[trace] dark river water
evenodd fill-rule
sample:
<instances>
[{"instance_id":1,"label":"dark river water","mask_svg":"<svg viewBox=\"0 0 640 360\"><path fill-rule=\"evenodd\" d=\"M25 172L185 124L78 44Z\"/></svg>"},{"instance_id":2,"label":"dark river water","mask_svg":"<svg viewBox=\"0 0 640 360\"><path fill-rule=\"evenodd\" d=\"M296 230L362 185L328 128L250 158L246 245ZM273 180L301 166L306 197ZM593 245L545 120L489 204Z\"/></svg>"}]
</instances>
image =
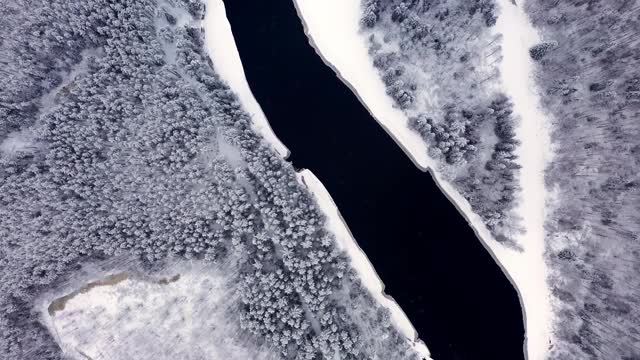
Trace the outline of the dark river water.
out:
<instances>
[{"instance_id":1,"label":"dark river water","mask_svg":"<svg viewBox=\"0 0 640 360\"><path fill-rule=\"evenodd\" d=\"M523 359L523 321L516 291L477 238L463 217L441 192L429 174L420 171L376 122L353 94L322 61L309 44L292 0L265 1L255 0L225 0L227 12L250 86L277 135L291 151L290 159L295 167L311 169L330 192L355 237L370 259L386 286L386 292L395 298L406 313L429 348L435 360L460 359L487 360L505 359L512 360Z\"/></svg>"}]
</instances>

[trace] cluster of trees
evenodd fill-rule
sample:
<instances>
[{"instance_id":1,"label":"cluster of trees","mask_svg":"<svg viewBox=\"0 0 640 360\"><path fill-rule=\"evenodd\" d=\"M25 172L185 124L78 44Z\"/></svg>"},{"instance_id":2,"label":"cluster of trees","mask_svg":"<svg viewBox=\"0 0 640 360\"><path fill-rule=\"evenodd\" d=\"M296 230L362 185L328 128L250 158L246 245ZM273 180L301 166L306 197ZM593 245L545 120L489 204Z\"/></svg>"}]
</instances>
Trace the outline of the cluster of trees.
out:
<instances>
[{"instance_id":1,"label":"cluster of trees","mask_svg":"<svg viewBox=\"0 0 640 360\"><path fill-rule=\"evenodd\" d=\"M557 201L546 222L548 263L551 268L550 285L556 300L554 304L555 317L553 347L549 357L567 359L640 359L640 279L637 275L640 270L640 177L640 157L638 141L640 134L640 50L638 46L640 6L634 1L577 1L551 2L534 0L526 2L526 10L545 41L531 50L531 55L536 61L536 78L540 87L543 104L552 117L554 157L546 173L548 185L556 190Z\"/></svg>"},{"instance_id":2,"label":"cluster of trees","mask_svg":"<svg viewBox=\"0 0 640 360\"><path fill-rule=\"evenodd\" d=\"M543 42L532 47L529 51L530 56L533 60L538 61L542 59L547 53L555 48L558 44L554 42Z\"/></svg>"},{"instance_id":3,"label":"cluster of trees","mask_svg":"<svg viewBox=\"0 0 640 360\"><path fill-rule=\"evenodd\" d=\"M458 176L454 181L462 195L467 199L475 212L480 215L486 225L493 233L497 241L517 248L521 245L516 243L509 237L509 232L514 230L509 216L509 212L517 198L520 189L517 177L517 172L520 167L515 151L519 143L515 136L512 104L506 96L500 94L492 103L483 115L491 119L487 122L493 124L493 132L497 138L493 146L490 158L482 164L471 162L467 169L468 173L464 176Z\"/></svg>"},{"instance_id":4,"label":"cluster of trees","mask_svg":"<svg viewBox=\"0 0 640 360\"><path fill-rule=\"evenodd\" d=\"M363 11L361 19L361 23L365 26L372 28L376 25L381 15L387 8L391 8L391 19L395 22L400 23L416 14L426 14L430 12L435 15L435 18L441 21L450 15L451 7L455 7L455 5L447 4L441 8L439 2L414 0L394 0L390 1L380 0L363 0ZM486 25L491 26L495 25L497 17L495 7L495 2L491 0L475 0L467 3L465 9L472 18L475 14L480 14Z\"/></svg>"},{"instance_id":5,"label":"cluster of trees","mask_svg":"<svg viewBox=\"0 0 640 360\"><path fill-rule=\"evenodd\" d=\"M431 146L429 150L431 155L436 158L443 158L449 165L464 164L467 173L454 179L454 183L463 196L467 199L476 213L480 215L489 229L493 231L498 241L510 243L510 239L498 231L509 226L507 216L519 189L517 182L516 173L520 166L514 153L519 143L515 137L514 124L511 101L500 93L487 109L470 111L457 109L454 105L447 105L443 124L437 124L432 119L422 115L410 119L410 126L419 133ZM478 131L483 124L493 124L493 132L497 138L493 147L490 158L483 163L475 160L477 148L482 141Z\"/></svg>"},{"instance_id":6,"label":"cluster of trees","mask_svg":"<svg viewBox=\"0 0 640 360\"><path fill-rule=\"evenodd\" d=\"M480 140L477 135L477 124L474 122L481 119L471 111L457 109L454 105L450 104L444 108L445 113L442 123L436 123L424 114L411 118L409 122L409 126L420 133L421 136L434 146L429 149L430 153L433 157L440 158L444 157L447 163L452 164L457 164L465 160L470 160L477 149L476 146Z\"/></svg>"},{"instance_id":7,"label":"cluster of trees","mask_svg":"<svg viewBox=\"0 0 640 360\"><path fill-rule=\"evenodd\" d=\"M409 118L409 126L420 134L429 147L430 157L441 160L440 168L444 174L457 174L449 179L480 216L499 241L510 241L510 234L515 226L515 219L510 217L519 188L517 176L519 168L515 154L518 143L515 139L514 127L516 122L510 100L496 89L498 74L497 64L501 59L500 37L493 36L488 29L496 23L495 3L491 0L434 2L402 0L388 1L368 0L363 2L362 28L369 40L369 53L387 89L387 93Z\"/></svg>"},{"instance_id":8,"label":"cluster of trees","mask_svg":"<svg viewBox=\"0 0 640 360\"><path fill-rule=\"evenodd\" d=\"M362 3L362 8L363 10L361 18L361 25L371 28L375 26L379 18L380 13L380 9L379 0L364 0Z\"/></svg>"},{"instance_id":9,"label":"cluster of trees","mask_svg":"<svg viewBox=\"0 0 640 360\"><path fill-rule=\"evenodd\" d=\"M284 161L252 129L250 116L242 110L235 95L217 76L202 46L203 40L197 21L203 17L204 6L199 0L131 1L120 0L72 1L64 0L24 1L3 10L23 20L3 41L8 71L0 72L4 85L0 94L0 111L9 119L0 136L28 130L36 147L0 153L0 351L6 359L61 359L61 352L33 310L35 298L75 272L81 263L131 253L151 265L172 255L202 261L225 261L239 258L241 271L237 276L241 327L280 350L285 358L307 359L330 358L416 357L391 323L370 320L380 318L381 306L371 301L343 254L336 249L333 236L325 230L325 220L310 194L298 183L293 167ZM43 108L38 101L49 92L55 92L53 103ZM176 18L193 17L192 23L178 27ZM53 75L58 81L46 82Z\"/></svg>"},{"instance_id":10,"label":"cluster of trees","mask_svg":"<svg viewBox=\"0 0 640 360\"><path fill-rule=\"evenodd\" d=\"M416 95L417 84L410 82L401 76L406 72L402 65L394 67L387 67L383 73L382 78L386 86L386 93L393 98L398 106L403 109L410 109L414 103ZM384 54L375 58L374 61L380 68L384 68L384 62L389 60L393 61L393 54Z\"/></svg>"}]
</instances>

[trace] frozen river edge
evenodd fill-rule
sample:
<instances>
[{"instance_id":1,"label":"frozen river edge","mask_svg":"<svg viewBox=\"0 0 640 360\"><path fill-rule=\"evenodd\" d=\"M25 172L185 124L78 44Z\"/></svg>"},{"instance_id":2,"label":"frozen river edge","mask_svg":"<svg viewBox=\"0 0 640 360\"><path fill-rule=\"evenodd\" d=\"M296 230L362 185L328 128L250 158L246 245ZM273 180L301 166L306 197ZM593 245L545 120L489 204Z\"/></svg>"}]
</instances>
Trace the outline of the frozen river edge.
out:
<instances>
[{"instance_id":1,"label":"frozen river edge","mask_svg":"<svg viewBox=\"0 0 640 360\"><path fill-rule=\"evenodd\" d=\"M527 232L519 236L519 242L527 245L522 253L505 247L495 240L478 215L473 212L469 203L436 170L435 162L428 157L426 145L418 135L409 129L407 117L395 107L368 55L365 40L359 33L360 0L327 0L322 2L311 0L294 0L298 14L303 24L310 44L326 65L333 69L339 79L348 86L364 106L421 171L429 171L438 186L466 220L479 239L517 291L521 306L526 331L523 351L527 360L540 360L545 358L551 334L551 309L549 291L546 281L547 269L544 260L544 231L543 226L545 201L549 201L543 180L545 163L550 155L545 153L540 156L540 149L548 149L548 131L544 116L538 107L538 97L532 89L531 64L528 54L528 47L534 45L538 39L522 9L522 3L517 7L505 0L497 1L501 11L496 30L504 35L505 59L501 64L502 80L513 99L516 111L523 118L516 135L523 144L519 153L521 160L531 162L523 167L523 200L518 209L521 216L526 219ZM514 31L512 26L517 26L519 31Z\"/></svg>"}]
</instances>

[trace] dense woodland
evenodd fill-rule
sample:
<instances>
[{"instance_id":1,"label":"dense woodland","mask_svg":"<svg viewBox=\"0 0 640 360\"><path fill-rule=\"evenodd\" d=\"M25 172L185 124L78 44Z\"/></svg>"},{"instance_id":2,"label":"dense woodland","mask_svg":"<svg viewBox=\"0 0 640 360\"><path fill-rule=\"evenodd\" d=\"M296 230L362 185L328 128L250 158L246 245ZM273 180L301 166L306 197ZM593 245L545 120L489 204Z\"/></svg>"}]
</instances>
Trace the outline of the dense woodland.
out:
<instances>
[{"instance_id":1,"label":"dense woodland","mask_svg":"<svg viewBox=\"0 0 640 360\"><path fill-rule=\"evenodd\" d=\"M203 36L199 22L205 9L199 0L134 1L118 0L0 0L0 62L0 110L3 121L0 126L0 351L3 359L61 359L63 355L32 306L41 293L70 278L84 264L121 255L133 255L150 266L171 257L222 263L239 257L238 272L229 273L238 290L237 319L247 338L277 348L286 359L418 358L391 323L388 311L380 307L364 289L345 256L336 249L333 235L325 231L325 219L310 195L297 181L293 167L280 158L251 128L251 119L241 108L235 95L216 75L203 49Z\"/></svg>"},{"instance_id":2,"label":"dense woodland","mask_svg":"<svg viewBox=\"0 0 640 360\"><path fill-rule=\"evenodd\" d=\"M512 213L519 189L517 178L520 166L514 151L518 145L514 130L518 118L513 114L511 100L500 91L498 65L501 59L501 39L490 32L496 21L496 10L493 0L457 1L385 0L364 0L363 5L362 30L369 40L369 50L374 64L387 88L387 92L410 119L410 127L419 133L428 145L430 156L438 161L440 171L470 203L474 211L479 215L498 241L517 247L512 239L518 225Z\"/></svg>"},{"instance_id":3,"label":"dense woodland","mask_svg":"<svg viewBox=\"0 0 640 360\"><path fill-rule=\"evenodd\" d=\"M640 359L640 228L640 2L624 0L562 1L527 0L525 8L543 38L543 43L531 49L530 54L537 64L537 79L544 106L548 111L553 123L552 139L555 153L546 175L547 186L555 191L556 200L547 217L547 258L552 270L551 285L556 301L555 334L550 354L551 359Z\"/></svg>"}]
</instances>

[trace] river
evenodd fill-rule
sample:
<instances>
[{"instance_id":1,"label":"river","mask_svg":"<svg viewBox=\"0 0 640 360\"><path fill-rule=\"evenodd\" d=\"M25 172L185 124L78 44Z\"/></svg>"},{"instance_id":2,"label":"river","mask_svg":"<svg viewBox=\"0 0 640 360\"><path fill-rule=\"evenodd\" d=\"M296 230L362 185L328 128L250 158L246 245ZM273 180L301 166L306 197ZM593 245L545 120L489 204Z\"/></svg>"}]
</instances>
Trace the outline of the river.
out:
<instances>
[{"instance_id":1,"label":"river","mask_svg":"<svg viewBox=\"0 0 640 360\"><path fill-rule=\"evenodd\" d=\"M436 360L472 360L523 359L524 324L516 291L478 239L464 218L439 189L430 175L419 171L402 151L370 115L354 95L322 61L308 42L292 1L284 0L272 1L226 0L225 5L249 84L276 134L291 151L290 161L297 167L311 169L330 192L357 241L369 257L386 286L386 290L402 307Z\"/></svg>"}]
</instances>

